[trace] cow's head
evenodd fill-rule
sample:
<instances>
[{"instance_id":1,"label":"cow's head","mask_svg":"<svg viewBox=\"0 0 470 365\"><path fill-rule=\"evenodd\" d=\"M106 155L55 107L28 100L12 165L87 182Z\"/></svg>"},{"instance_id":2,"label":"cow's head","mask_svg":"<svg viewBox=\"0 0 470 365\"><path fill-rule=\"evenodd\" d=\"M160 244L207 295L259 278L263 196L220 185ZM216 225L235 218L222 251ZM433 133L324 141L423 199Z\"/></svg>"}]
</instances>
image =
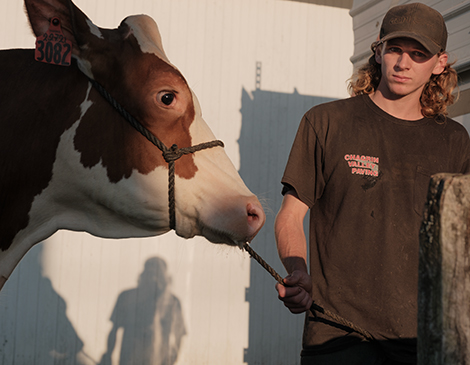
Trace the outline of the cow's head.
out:
<instances>
[{"instance_id":1,"label":"cow's head","mask_svg":"<svg viewBox=\"0 0 470 365\"><path fill-rule=\"evenodd\" d=\"M80 106L80 118L61 136L51 182L33 206L38 211L52 200L64 209L60 228L83 230L102 237L152 236L169 231L168 198L168 166L159 150L134 129L89 85ZM166 146L188 147L216 139L203 119L198 101L182 75L168 60L163 50L161 39L156 23L146 15L132 16L124 19L117 29L103 29L96 26L69 0L25 0L26 8L34 33L38 36L46 32L52 18L59 17L64 35L73 43L73 56L82 72L99 83L131 114ZM182 156L176 163L176 234L186 238L201 235L216 243L238 244L252 239L263 225L265 216L258 200L246 187L221 146ZM75 209L74 213L66 212L69 208Z\"/></svg>"}]
</instances>

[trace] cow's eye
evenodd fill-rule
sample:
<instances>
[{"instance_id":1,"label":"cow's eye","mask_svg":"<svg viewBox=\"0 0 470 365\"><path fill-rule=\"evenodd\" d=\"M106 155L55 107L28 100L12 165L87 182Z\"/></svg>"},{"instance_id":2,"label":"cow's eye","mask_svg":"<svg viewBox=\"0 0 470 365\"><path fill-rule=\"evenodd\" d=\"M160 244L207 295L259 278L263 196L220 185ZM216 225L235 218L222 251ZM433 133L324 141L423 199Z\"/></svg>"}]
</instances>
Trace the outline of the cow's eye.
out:
<instances>
[{"instance_id":1,"label":"cow's eye","mask_svg":"<svg viewBox=\"0 0 470 365\"><path fill-rule=\"evenodd\" d=\"M160 100L164 105L168 106L172 104L175 98L175 94L170 92L165 92L159 95Z\"/></svg>"}]
</instances>

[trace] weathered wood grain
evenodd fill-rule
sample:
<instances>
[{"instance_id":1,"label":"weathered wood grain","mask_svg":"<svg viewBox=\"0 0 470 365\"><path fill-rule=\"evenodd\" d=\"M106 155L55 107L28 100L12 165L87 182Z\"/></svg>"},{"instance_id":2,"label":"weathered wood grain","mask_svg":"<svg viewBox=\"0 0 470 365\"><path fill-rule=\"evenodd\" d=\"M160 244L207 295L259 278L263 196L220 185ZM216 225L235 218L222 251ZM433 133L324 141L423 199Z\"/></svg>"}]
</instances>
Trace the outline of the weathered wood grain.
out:
<instances>
[{"instance_id":1,"label":"weathered wood grain","mask_svg":"<svg viewBox=\"0 0 470 365\"><path fill-rule=\"evenodd\" d=\"M461 365L470 364L470 222L469 218L470 202L470 175L438 174L431 179L420 235L419 290L418 300L419 304L418 323L418 365Z\"/></svg>"}]
</instances>

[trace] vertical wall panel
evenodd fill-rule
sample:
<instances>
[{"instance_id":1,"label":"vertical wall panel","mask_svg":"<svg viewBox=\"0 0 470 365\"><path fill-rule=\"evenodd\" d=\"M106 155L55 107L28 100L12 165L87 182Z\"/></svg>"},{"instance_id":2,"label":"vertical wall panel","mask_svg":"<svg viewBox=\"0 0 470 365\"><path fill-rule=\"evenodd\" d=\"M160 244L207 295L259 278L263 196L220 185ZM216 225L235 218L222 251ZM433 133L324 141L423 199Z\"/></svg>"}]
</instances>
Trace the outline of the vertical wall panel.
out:
<instances>
[{"instance_id":1,"label":"vertical wall panel","mask_svg":"<svg viewBox=\"0 0 470 365\"><path fill-rule=\"evenodd\" d=\"M171 293L180 301L185 331L177 364L258 364L281 365L298 363L303 316L291 315L277 299L273 279L243 252L236 248L210 244L203 237L185 241L172 233L148 239L103 240L86 234L61 231L29 252L0 294L0 363L5 365L88 364L98 364L107 350L108 337L114 327L110 317L116 310L122 318L139 315L160 302L150 302L131 306L129 314L115 303L127 293L136 300L154 287L138 282L146 272L145 262L156 257L166 264ZM147 13L157 21L168 57L182 72L200 100L204 117L218 138L225 142L227 152L250 189L260 196L266 208L267 222L252 246L280 272L285 274L276 252L272 224L280 205L280 180L297 126L303 113L315 104L347 96L345 85L352 69L349 59L353 52L352 22L348 10L291 1L263 0L133 0L76 0L76 4L99 26L113 29L129 14ZM0 1L0 48L32 47L34 43L19 0ZM113 364L118 364L121 348L130 351L120 328L111 358ZM127 331L139 331L137 322L132 322Z\"/></svg>"}]
</instances>

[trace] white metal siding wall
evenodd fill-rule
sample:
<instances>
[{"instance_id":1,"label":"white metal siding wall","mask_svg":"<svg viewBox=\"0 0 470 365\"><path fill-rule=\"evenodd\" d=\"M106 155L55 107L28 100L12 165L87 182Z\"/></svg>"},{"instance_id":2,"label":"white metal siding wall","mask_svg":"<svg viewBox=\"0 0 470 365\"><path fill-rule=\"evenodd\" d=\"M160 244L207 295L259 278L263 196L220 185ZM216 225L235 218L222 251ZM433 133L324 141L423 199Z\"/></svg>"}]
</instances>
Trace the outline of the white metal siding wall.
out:
<instances>
[{"instance_id":1,"label":"white metal siding wall","mask_svg":"<svg viewBox=\"0 0 470 365\"><path fill-rule=\"evenodd\" d=\"M103 240L84 234L61 231L31 251L16 270L0 294L0 363L4 365L19 364L96 364L107 349L107 338L112 326L110 319L119 294L128 289L136 289L147 258L159 257L166 262L171 280L171 291L180 301L186 330L177 364L256 364L283 365L298 364L303 316L292 316L277 299L273 279L244 253L237 249L213 245L201 238L185 241L171 233L151 239ZM268 221L252 246L280 272L284 274L275 249L273 222L280 205L280 180L297 126L303 113L316 103L346 96L346 81L353 70L349 61L353 51L352 22L347 10L303 3L271 0L159 0L145 1L77 0L76 4L100 27L115 28L127 14L148 13L158 22L167 56L183 73L201 102L204 117L218 138L225 142L227 152L249 187L264 201ZM0 1L0 48L33 47L34 39L30 33L20 0ZM112 359L118 365L122 338L121 329ZM147 308L132 308L139 312Z\"/></svg>"}]
</instances>

